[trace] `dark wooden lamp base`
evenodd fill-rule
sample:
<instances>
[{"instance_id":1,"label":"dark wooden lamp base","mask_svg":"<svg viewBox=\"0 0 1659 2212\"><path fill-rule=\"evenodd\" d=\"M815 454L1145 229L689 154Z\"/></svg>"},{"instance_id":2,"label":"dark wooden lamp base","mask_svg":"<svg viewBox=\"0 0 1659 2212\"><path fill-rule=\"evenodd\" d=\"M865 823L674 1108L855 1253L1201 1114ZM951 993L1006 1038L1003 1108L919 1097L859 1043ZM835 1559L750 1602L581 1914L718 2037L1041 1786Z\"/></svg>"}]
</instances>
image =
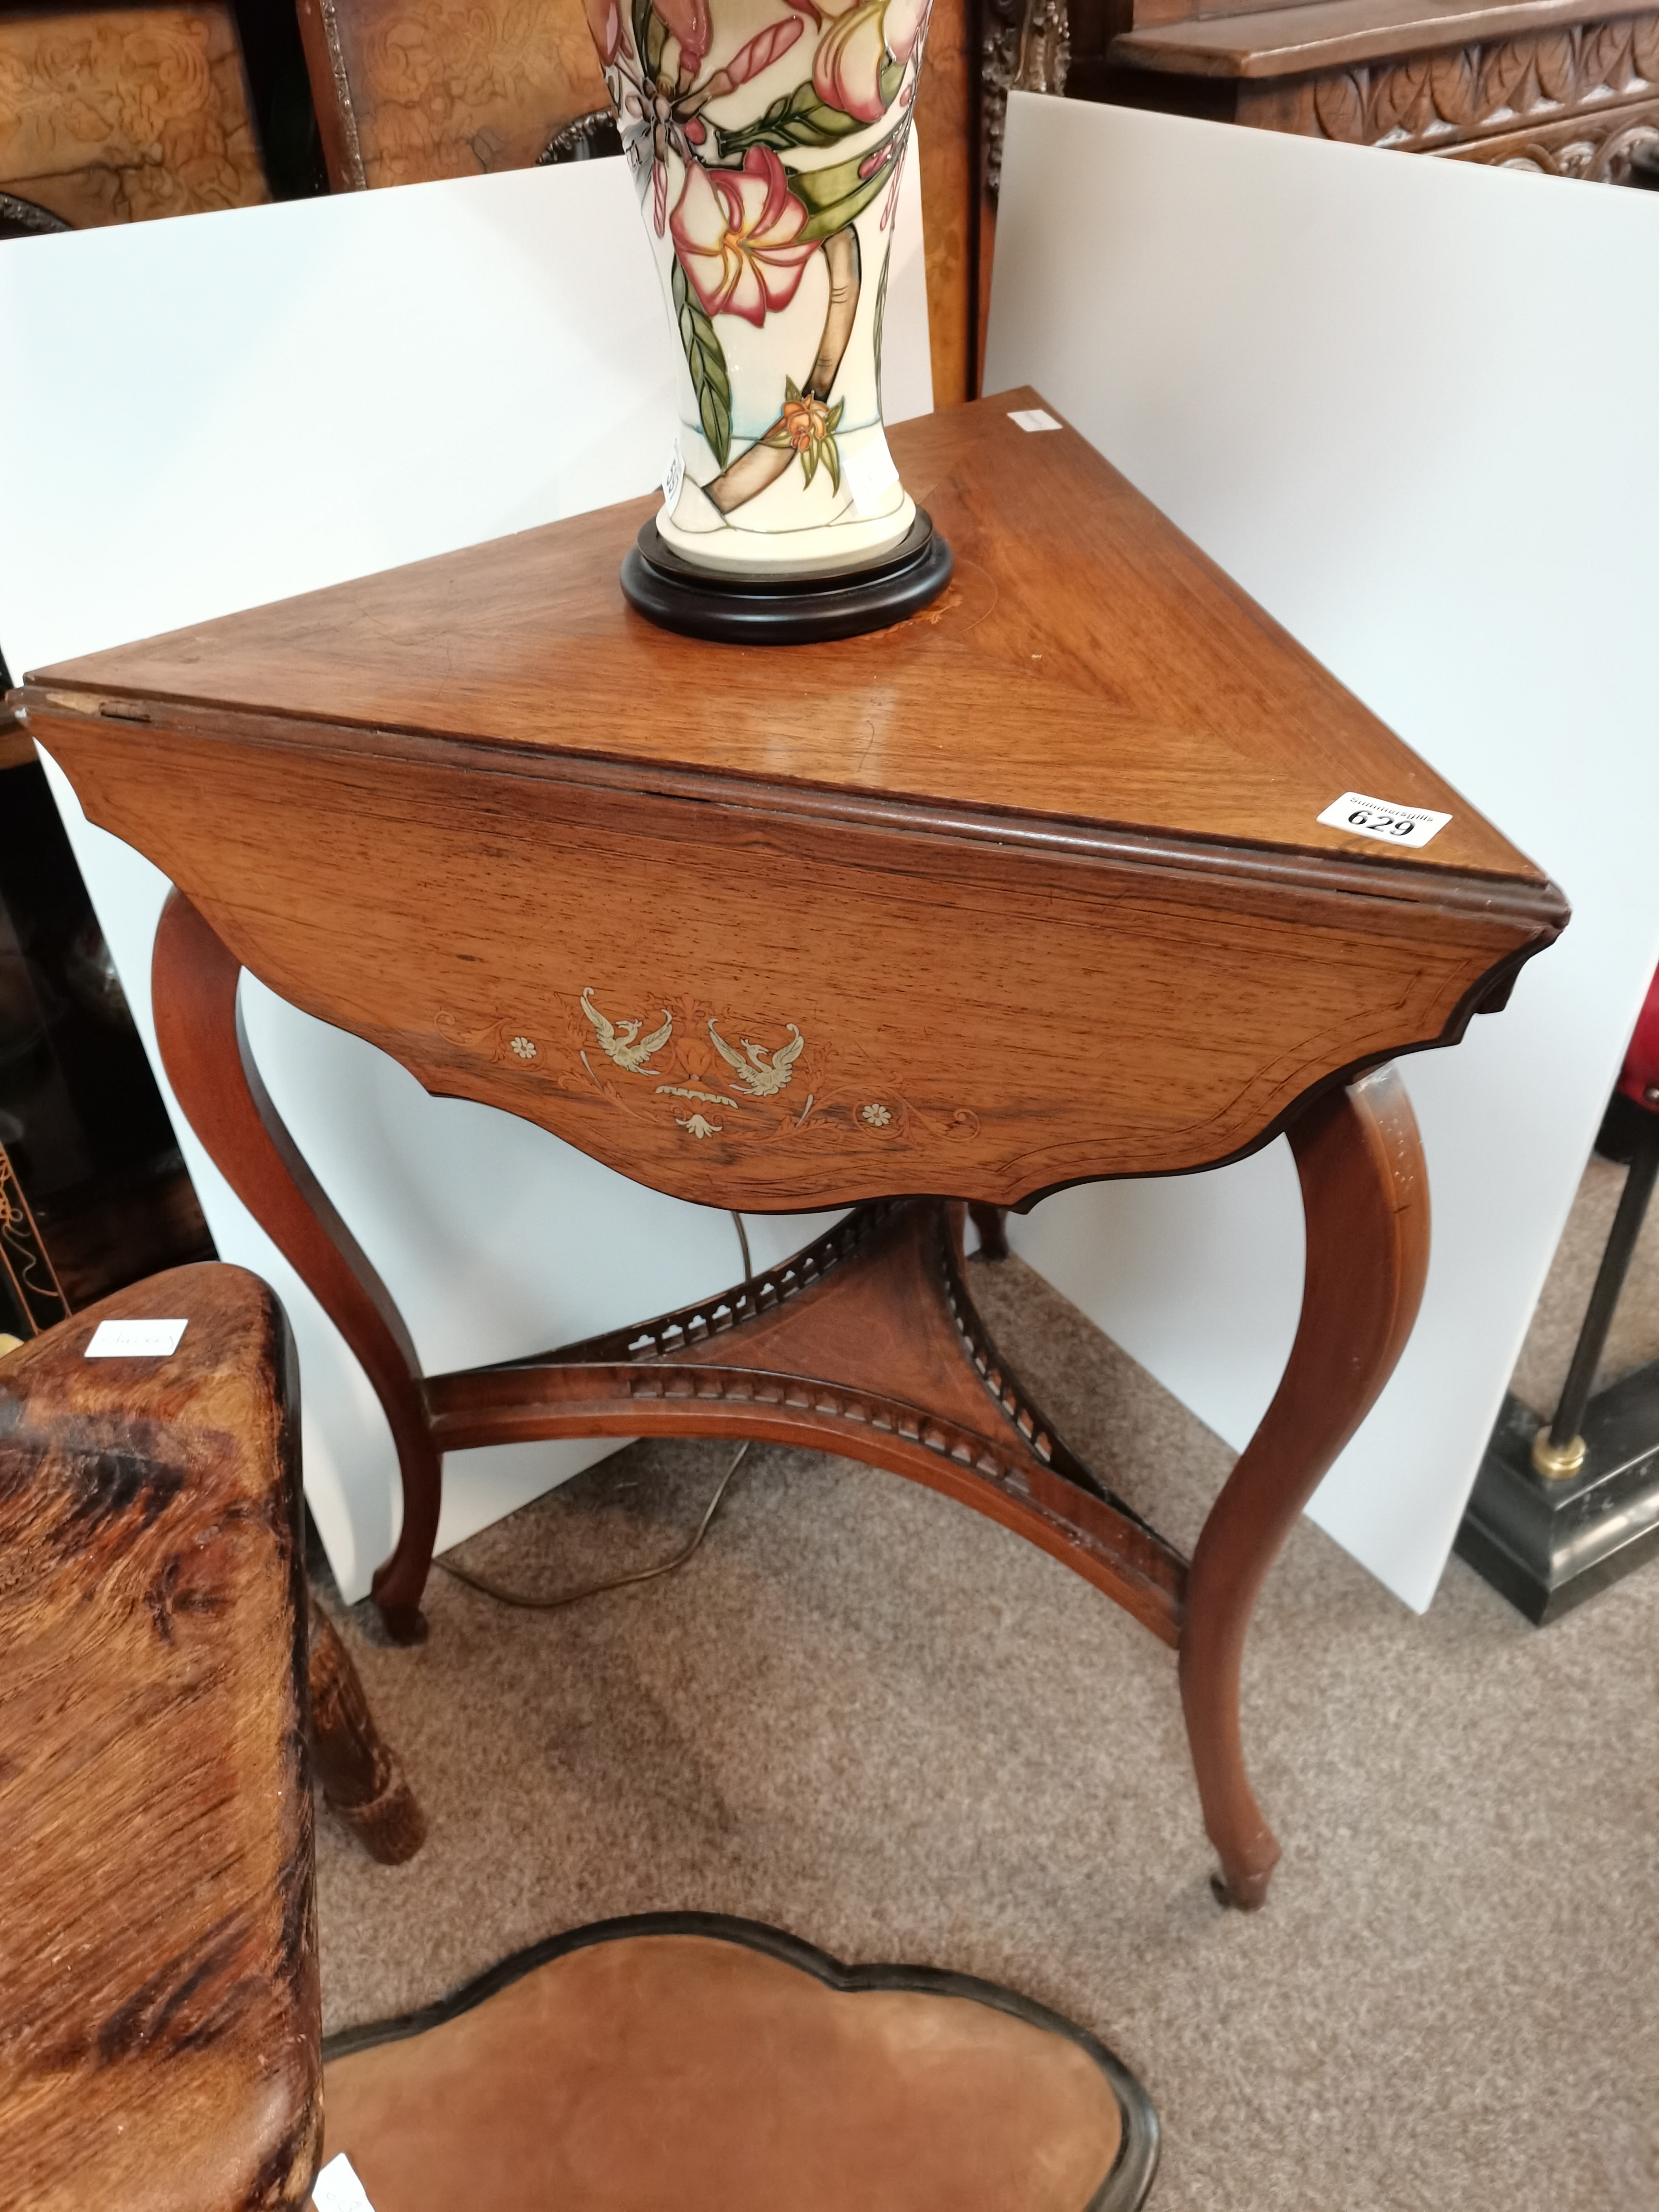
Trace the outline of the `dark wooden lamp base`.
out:
<instances>
[{"instance_id":1,"label":"dark wooden lamp base","mask_svg":"<svg viewBox=\"0 0 1659 2212\"><path fill-rule=\"evenodd\" d=\"M850 638L890 626L921 611L943 591L953 571L951 548L919 507L913 526L898 546L879 560L848 573L781 579L729 578L684 562L663 543L653 520L645 522L621 565L623 592L636 611L660 627L703 640L755 645L787 645Z\"/></svg>"}]
</instances>

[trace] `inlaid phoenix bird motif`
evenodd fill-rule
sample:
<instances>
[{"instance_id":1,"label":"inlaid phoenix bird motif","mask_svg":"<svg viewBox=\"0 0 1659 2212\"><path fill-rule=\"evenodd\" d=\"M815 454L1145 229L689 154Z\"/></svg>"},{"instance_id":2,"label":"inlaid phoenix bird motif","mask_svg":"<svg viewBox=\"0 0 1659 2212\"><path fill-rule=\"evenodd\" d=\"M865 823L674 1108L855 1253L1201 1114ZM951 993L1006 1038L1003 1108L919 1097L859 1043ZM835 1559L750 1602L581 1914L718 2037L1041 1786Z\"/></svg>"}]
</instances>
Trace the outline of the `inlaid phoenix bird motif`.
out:
<instances>
[{"instance_id":1,"label":"inlaid phoenix bird motif","mask_svg":"<svg viewBox=\"0 0 1659 2212\"><path fill-rule=\"evenodd\" d=\"M673 1024L668 1010L662 1010L661 1026L642 1039L639 1035L644 1022L631 1018L614 1025L592 1003L591 987L583 990L580 1004L594 1030L600 1047L611 1061L626 1071L650 1073L645 1063L670 1040Z\"/></svg>"},{"instance_id":2,"label":"inlaid phoenix bird motif","mask_svg":"<svg viewBox=\"0 0 1659 2212\"><path fill-rule=\"evenodd\" d=\"M712 1016L708 1022L709 1037L738 1082L752 1097L763 1098L777 1095L789 1084L794 1062L803 1050L804 1038L794 1024L787 1024L792 1041L774 1051L744 1038L739 1040L743 1050L735 1050L717 1033Z\"/></svg>"}]
</instances>

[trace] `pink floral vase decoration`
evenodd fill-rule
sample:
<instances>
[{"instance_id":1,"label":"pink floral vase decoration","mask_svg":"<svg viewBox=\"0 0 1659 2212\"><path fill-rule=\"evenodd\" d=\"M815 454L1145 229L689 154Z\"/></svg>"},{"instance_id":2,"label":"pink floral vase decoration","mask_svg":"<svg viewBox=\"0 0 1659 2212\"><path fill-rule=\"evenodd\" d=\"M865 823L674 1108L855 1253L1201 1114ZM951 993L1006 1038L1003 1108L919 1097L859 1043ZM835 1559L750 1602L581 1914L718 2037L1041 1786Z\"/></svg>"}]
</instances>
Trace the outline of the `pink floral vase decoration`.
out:
<instances>
[{"instance_id":1,"label":"pink floral vase decoration","mask_svg":"<svg viewBox=\"0 0 1659 2212\"><path fill-rule=\"evenodd\" d=\"M670 550L694 566L737 577L830 575L871 565L902 543L916 517L886 448L879 397L882 331L897 197L931 0L586 0L588 20L614 101L683 357L679 482L672 471L657 531Z\"/></svg>"}]
</instances>

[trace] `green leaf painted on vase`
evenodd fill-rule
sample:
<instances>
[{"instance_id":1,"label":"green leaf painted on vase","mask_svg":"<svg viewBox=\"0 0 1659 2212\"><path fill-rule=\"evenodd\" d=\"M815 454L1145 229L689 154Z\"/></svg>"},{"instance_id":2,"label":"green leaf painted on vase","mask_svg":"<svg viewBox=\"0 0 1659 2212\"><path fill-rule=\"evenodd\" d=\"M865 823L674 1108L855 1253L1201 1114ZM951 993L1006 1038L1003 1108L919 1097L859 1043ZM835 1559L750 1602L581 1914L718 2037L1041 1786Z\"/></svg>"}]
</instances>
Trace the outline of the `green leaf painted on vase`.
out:
<instances>
[{"instance_id":1,"label":"green leaf painted on vase","mask_svg":"<svg viewBox=\"0 0 1659 2212\"><path fill-rule=\"evenodd\" d=\"M842 162L813 170L792 172L788 188L807 208L808 220L796 235L798 241L819 241L849 225L890 185L909 119L908 115L877 148Z\"/></svg>"},{"instance_id":2,"label":"green leaf painted on vase","mask_svg":"<svg viewBox=\"0 0 1659 2212\"><path fill-rule=\"evenodd\" d=\"M845 405L844 400L837 403L829 415L820 442L822 459L830 473L833 491L839 493L841 483L840 459L836 435Z\"/></svg>"},{"instance_id":3,"label":"green leaf painted on vase","mask_svg":"<svg viewBox=\"0 0 1659 2212\"><path fill-rule=\"evenodd\" d=\"M856 118L820 101L810 80L775 100L756 121L730 131L714 126L721 158L746 152L752 147L765 146L781 152L797 148L823 148L866 126Z\"/></svg>"},{"instance_id":4,"label":"green leaf painted on vase","mask_svg":"<svg viewBox=\"0 0 1659 2212\"><path fill-rule=\"evenodd\" d=\"M672 290L677 323L684 347L703 432L720 470L727 465L731 440L731 388L723 349L712 322L690 284L677 255L672 270Z\"/></svg>"}]
</instances>

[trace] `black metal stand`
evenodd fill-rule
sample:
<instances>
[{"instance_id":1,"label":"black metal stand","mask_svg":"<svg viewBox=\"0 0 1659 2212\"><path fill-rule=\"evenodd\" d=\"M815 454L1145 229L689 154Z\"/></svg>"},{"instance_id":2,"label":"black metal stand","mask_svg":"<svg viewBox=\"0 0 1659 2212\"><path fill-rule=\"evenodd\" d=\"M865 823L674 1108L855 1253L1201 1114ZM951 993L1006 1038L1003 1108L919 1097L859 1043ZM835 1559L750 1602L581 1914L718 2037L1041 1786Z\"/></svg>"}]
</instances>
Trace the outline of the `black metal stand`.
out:
<instances>
[{"instance_id":1,"label":"black metal stand","mask_svg":"<svg viewBox=\"0 0 1659 2212\"><path fill-rule=\"evenodd\" d=\"M1559 1401L1547 1430L1513 1395L1507 1395L1455 1542L1457 1553L1536 1624L1542 1625L1625 1575L1659 1549L1659 1363L1642 1368L1592 1398L1591 1387L1659 1172L1659 1113L1641 1115L1626 1180Z\"/></svg>"},{"instance_id":2,"label":"black metal stand","mask_svg":"<svg viewBox=\"0 0 1659 2212\"><path fill-rule=\"evenodd\" d=\"M728 577L685 562L663 543L653 520L644 525L621 566L623 595L640 613L663 628L705 640L753 645L785 645L848 638L895 624L929 605L950 580L952 553L920 507L913 526L899 545L866 567L831 575L775 579Z\"/></svg>"}]
</instances>

